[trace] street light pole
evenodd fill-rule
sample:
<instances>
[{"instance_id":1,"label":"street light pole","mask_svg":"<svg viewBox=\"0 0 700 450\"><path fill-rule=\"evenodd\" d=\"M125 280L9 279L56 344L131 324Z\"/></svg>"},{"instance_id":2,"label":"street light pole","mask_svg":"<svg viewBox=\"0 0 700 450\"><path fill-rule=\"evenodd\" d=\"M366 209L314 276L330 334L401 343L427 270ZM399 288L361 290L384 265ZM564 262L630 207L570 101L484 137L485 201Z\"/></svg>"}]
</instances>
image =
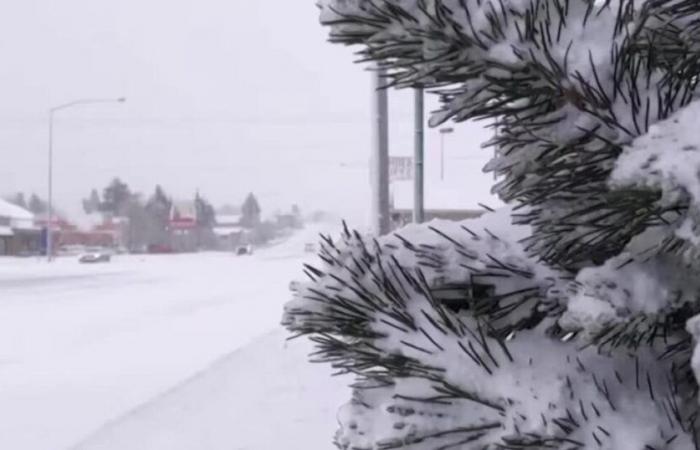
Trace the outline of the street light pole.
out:
<instances>
[{"instance_id":1,"label":"street light pole","mask_svg":"<svg viewBox=\"0 0 700 450\"><path fill-rule=\"evenodd\" d=\"M52 258L53 243L52 228L53 206L53 127L54 111L52 108L49 112L49 140L48 163L48 201L47 210L46 233L46 241L47 261L51 262Z\"/></svg>"},{"instance_id":2,"label":"street light pole","mask_svg":"<svg viewBox=\"0 0 700 450\"><path fill-rule=\"evenodd\" d=\"M425 221L424 196L424 91L421 87L415 89L415 102L414 107L415 121L414 125L415 129L414 156L414 202L413 221L416 223L421 223Z\"/></svg>"},{"instance_id":3,"label":"street light pole","mask_svg":"<svg viewBox=\"0 0 700 450\"><path fill-rule=\"evenodd\" d=\"M53 223L53 139L54 117L56 112L62 110L81 105L103 103L122 103L127 100L123 97L113 99L81 99L63 104L50 108L49 113L49 132L48 155L48 194L46 240L47 261L52 261L54 244L52 231Z\"/></svg>"},{"instance_id":4,"label":"street light pole","mask_svg":"<svg viewBox=\"0 0 700 450\"><path fill-rule=\"evenodd\" d=\"M441 140L441 175L440 177L441 181L444 181L445 167L445 135L453 132L454 130L451 128L440 128Z\"/></svg>"}]
</instances>

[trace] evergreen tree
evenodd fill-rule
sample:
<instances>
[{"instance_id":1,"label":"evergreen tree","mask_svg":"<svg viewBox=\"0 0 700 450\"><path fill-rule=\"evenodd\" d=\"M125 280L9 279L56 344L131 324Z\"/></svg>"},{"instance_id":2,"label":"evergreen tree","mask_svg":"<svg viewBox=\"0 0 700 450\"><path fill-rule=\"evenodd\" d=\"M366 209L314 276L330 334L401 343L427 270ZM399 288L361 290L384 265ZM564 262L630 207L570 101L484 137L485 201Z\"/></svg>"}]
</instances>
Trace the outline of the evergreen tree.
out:
<instances>
[{"instance_id":1,"label":"evergreen tree","mask_svg":"<svg viewBox=\"0 0 700 450\"><path fill-rule=\"evenodd\" d=\"M101 203L101 211L116 216L124 215L126 212L132 199L132 194L127 184L122 181L118 178L114 178L110 184L103 190L103 200Z\"/></svg>"},{"instance_id":2,"label":"evergreen tree","mask_svg":"<svg viewBox=\"0 0 700 450\"><path fill-rule=\"evenodd\" d=\"M341 240L323 239L320 267L305 267L310 281L285 308L284 324L296 335L309 335L318 348L313 357L355 377L352 400L341 410L336 445L343 449L606 449L625 450L698 448L698 364L691 360L700 331L700 142L697 131L700 60L700 2L685 0L321 0L321 21L331 27L331 42L360 45L361 58L385 70L387 86L432 89L443 103L430 122L490 120L496 133L489 143L497 155L485 168L501 176L495 190L510 207L478 219L413 226L377 239L346 230Z\"/></svg>"},{"instance_id":3,"label":"evergreen tree","mask_svg":"<svg viewBox=\"0 0 700 450\"><path fill-rule=\"evenodd\" d=\"M145 210L149 218L149 227L150 231L149 244L164 245L168 243L169 239L168 225L172 208L172 201L160 185L157 185L154 192L146 203Z\"/></svg>"},{"instance_id":4,"label":"evergreen tree","mask_svg":"<svg viewBox=\"0 0 700 450\"><path fill-rule=\"evenodd\" d=\"M96 189L92 189L89 198L83 200L83 209L87 214L91 214L100 211L101 207L101 201L98 193Z\"/></svg>"},{"instance_id":5,"label":"evergreen tree","mask_svg":"<svg viewBox=\"0 0 700 450\"><path fill-rule=\"evenodd\" d=\"M92 208L95 210L99 209L101 202L99 195L99 194L96 189L92 189L89 200Z\"/></svg>"},{"instance_id":6,"label":"evergreen tree","mask_svg":"<svg viewBox=\"0 0 700 450\"><path fill-rule=\"evenodd\" d=\"M28 205L28 209L34 214L39 215L47 213L48 207L47 203L41 199L38 195L32 193L29 200Z\"/></svg>"},{"instance_id":7,"label":"evergreen tree","mask_svg":"<svg viewBox=\"0 0 700 450\"><path fill-rule=\"evenodd\" d=\"M157 185L155 188L154 192L148 200L146 204L146 208L163 223L167 222L172 206L172 202L161 186Z\"/></svg>"},{"instance_id":8,"label":"evergreen tree","mask_svg":"<svg viewBox=\"0 0 700 450\"><path fill-rule=\"evenodd\" d=\"M211 229L215 226L216 222L216 215L214 207L205 199L204 199L198 192L195 197L195 206L198 226Z\"/></svg>"},{"instance_id":9,"label":"evergreen tree","mask_svg":"<svg viewBox=\"0 0 700 450\"><path fill-rule=\"evenodd\" d=\"M195 199L195 207L197 223L197 231L198 247L212 249L216 247L216 237L213 230L216 224L216 215L214 207L204 198L197 192Z\"/></svg>"},{"instance_id":10,"label":"evergreen tree","mask_svg":"<svg viewBox=\"0 0 700 450\"><path fill-rule=\"evenodd\" d=\"M8 199L9 202L15 205L25 209L29 209L23 193L18 191L15 195Z\"/></svg>"},{"instance_id":11,"label":"evergreen tree","mask_svg":"<svg viewBox=\"0 0 700 450\"><path fill-rule=\"evenodd\" d=\"M243 204L241 209L242 213L241 224L242 226L250 228L254 228L258 226L261 221L260 217L261 213L261 209L259 204L254 194L250 193L246 198Z\"/></svg>"},{"instance_id":12,"label":"evergreen tree","mask_svg":"<svg viewBox=\"0 0 700 450\"><path fill-rule=\"evenodd\" d=\"M126 199L120 201L117 211L119 216L123 216L128 220L127 237L126 245L129 250L134 251L140 251L145 246L149 244L151 222L150 218L142 201L141 195L137 193L133 193Z\"/></svg>"}]
</instances>

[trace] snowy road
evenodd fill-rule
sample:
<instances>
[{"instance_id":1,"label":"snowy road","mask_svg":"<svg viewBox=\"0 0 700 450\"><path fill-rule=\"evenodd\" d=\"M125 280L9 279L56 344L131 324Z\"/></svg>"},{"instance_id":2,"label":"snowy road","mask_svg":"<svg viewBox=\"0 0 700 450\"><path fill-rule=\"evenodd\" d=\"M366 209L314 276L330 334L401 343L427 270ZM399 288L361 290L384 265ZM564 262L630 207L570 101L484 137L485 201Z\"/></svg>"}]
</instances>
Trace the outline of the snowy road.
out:
<instances>
[{"instance_id":1,"label":"snowy road","mask_svg":"<svg viewBox=\"0 0 700 450\"><path fill-rule=\"evenodd\" d=\"M208 254L164 256L123 256L106 265L81 265L72 260L63 260L51 265L35 260L0 259L0 448L18 450L58 450L70 447L104 424L163 392L199 371L220 357L246 345L278 325L282 305L288 297L288 281L300 273L300 266L306 257L303 252L303 242L314 240L318 230L305 231L276 247L261 251L250 257L237 257L227 254Z\"/></svg>"}]
</instances>

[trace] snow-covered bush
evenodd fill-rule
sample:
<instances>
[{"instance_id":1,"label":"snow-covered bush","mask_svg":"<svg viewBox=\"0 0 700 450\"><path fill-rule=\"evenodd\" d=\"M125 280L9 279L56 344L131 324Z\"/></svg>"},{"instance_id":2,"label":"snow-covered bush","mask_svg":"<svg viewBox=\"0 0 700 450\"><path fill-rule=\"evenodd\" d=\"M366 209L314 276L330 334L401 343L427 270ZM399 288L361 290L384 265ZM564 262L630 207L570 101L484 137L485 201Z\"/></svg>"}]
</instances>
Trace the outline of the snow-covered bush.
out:
<instances>
[{"instance_id":1,"label":"snow-covered bush","mask_svg":"<svg viewBox=\"0 0 700 450\"><path fill-rule=\"evenodd\" d=\"M698 448L698 382L700 355L693 359L695 340L700 334L700 235L700 129L700 104L696 97L700 59L700 2L685 0L321 0L321 21L330 27L332 42L361 46L361 59L384 67L392 87L422 86L439 94L443 107L431 117L434 126L448 120L488 119L494 126L494 138L488 143L498 155L485 168L502 176L494 189L510 208L460 223L440 222L411 226L375 240L347 231L341 242L324 240L320 267L306 267L310 281L285 308L284 324L296 335L308 335L318 346L313 358L355 375L353 399L341 410L336 445L343 449L600 449L623 450Z\"/></svg>"}]
</instances>

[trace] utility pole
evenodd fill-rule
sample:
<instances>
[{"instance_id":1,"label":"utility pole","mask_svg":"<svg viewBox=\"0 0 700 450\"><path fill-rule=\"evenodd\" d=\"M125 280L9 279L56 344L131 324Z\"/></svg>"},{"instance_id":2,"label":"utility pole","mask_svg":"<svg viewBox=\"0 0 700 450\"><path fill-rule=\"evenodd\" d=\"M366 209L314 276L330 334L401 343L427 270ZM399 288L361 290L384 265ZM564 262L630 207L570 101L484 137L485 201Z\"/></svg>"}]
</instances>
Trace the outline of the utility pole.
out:
<instances>
[{"instance_id":1,"label":"utility pole","mask_svg":"<svg viewBox=\"0 0 700 450\"><path fill-rule=\"evenodd\" d=\"M421 223L425 221L424 202L424 108L424 91L421 87L415 89L415 98L414 110L415 118L414 165L414 198L413 221L416 223Z\"/></svg>"},{"instance_id":2,"label":"utility pole","mask_svg":"<svg viewBox=\"0 0 700 450\"><path fill-rule=\"evenodd\" d=\"M390 232L389 191L388 107L388 93L384 85L385 70L378 68L373 73L373 109L372 107L373 148L371 161L372 171L372 224L373 232L377 235L383 235Z\"/></svg>"}]
</instances>

